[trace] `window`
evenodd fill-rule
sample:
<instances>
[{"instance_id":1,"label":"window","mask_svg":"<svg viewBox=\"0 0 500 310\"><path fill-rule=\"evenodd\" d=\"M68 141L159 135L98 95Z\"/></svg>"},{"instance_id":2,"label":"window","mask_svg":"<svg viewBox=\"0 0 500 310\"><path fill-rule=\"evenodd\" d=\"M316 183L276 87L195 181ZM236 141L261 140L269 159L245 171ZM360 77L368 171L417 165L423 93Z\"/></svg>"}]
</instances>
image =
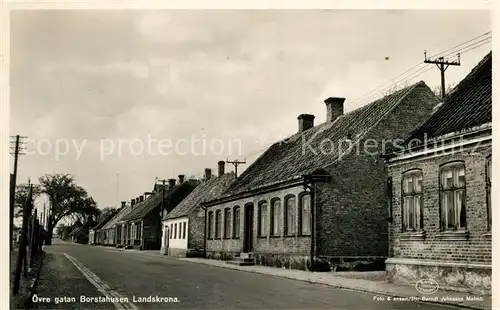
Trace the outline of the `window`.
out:
<instances>
[{"instance_id":1,"label":"window","mask_svg":"<svg viewBox=\"0 0 500 310\"><path fill-rule=\"evenodd\" d=\"M261 236L267 236L268 230L268 217L267 206L267 202L264 201L259 204L259 218L258 235Z\"/></svg>"},{"instance_id":2,"label":"window","mask_svg":"<svg viewBox=\"0 0 500 310\"><path fill-rule=\"evenodd\" d=\"M423 229L423 175L421 170L413 170L403 174L402 209L402 227L403 231L417 231Z\"/></svg>"},{"instance_id":3,"label":"window","mask_svg":"<svg viewBox=\"0 0 500 310\"><path fill-rule=\"evenodd\" d=\"M301 226L301 234L303 235L307 235L311 233L311 196L308 194L306 194L301 197L300 210L302 211L300 212Z\"/></svg>"},{"instance_id":4,"label":"window","mask_svg":"<svg viewBox=\"0 0 500 310\"><path fill-rule=\"evenodd\" d=\"M207 222L208 230L208 238L212 238L213 236L213 220L214 220L213 216L213 212L212 211L208 213L208 224Z\"/></svg>"},{"instance_id":5,"label":"window","mask_svg":"<svg viewBox=\"0 0 500 310\"><path fill-rule=\"evenodd\" d=\"M215 238L220 238L221 236L221 210L217 210L216 213L216 217L215 222L216 220L215 233Z\"/></svg>"},{"instance_id":6,"label":"window","mask_svg":"<svg viewBox=\"0 0 500 310\"><path fill-rule=\"evenodd\" d=\"M176 239L177 239L177 223L175 223L174 226L174 234L173 238Z\"/></svg>"},{"instance_id":7,"label":"window","mask_svg":"<svg viewBox=\"0 0 500 310\"><path fill-rule=\"evenodd\" d=\"M491 182L492 166L491 157L489 157L488 159L487 157L486 172L486 183L487 189L486 187L487 197L487 208L488 224L487 229L488 227L488 231L491 231L492 224L492 220L491 199Z\"/></svg>"},{"instance_id":8,"label":"window","mask_svg":"<svg viewBox=\"0 0 500 310\"><path fill-rule=\"evenodd\" d=\"M272 201L271 206L271 222L270 233L274 236L278 236L279 234L280 229L281 209L281 201L278 199L276 199Z\"/></svg>"},{"instance_id":9,"label":"window","mask_svg":"<svg viewBox=\"0 0 500 310\"><path fill-rule=\"evenodd\" d=\"M233 212L233 237L235 238L239 238L240 232L240 208L239 206L235 206Z\"/></svg>"},{"instance_id":10,"label":"window","mask_svg":"<svg viewBox=\"0 0 500 310\"><path fill-rule=\"evenodd\" d=\"M173 235L174 229L173 228L173 224L171 224L170 227L170 239L173 239Z\"/></svg>"},{"instance_id":11,"label":"window","mask_svg":"<svg viewBox=\"0 0 500 310\"><path fill-rule=\"evenodd\" d=\"M285 211L286 215L285 217L286 223L285 221L286 233L288 235L294 235L296 231L296 214L297 214L295 197L290 197L286 199L285 200Z\"/></svg>"},{"instance_id":12,"label":"window","mask_svg":"<svg viewBox=\"0 0 500 310\"><path fill-rule=\"evenodd\" d=\"M178 239L182 239L182 224L184 223L179 223L179 226Z\"/></svg>"},{"instance_id":13,"label":"window","mask_svg":"<svg viewBox=\"0 0 500 310\"><path fill-rule=\"evenodd\" d=\"M466 228L465 191L465 165L462 163L455 163L444 166L441 170L440 186L441 194L441 206L440 210L441 222L441 230L457 230L461 228Z\"/></svg>"},{"instance_id":14,"label":"window","mask_svg":"<svg viewBox=\"0 0 500 310\"><path fill-rule=\"evenodd\" d=\"M183 222L183 227L182 231L183 229L182 235L182 239L186 239L186 222Z\"/></svg>"},{"instance_id":15,"label":"window","mask_svg":"<svg viewBox=\"0 0 500 310\"><path fill-rule=\"evenodd\" d=\"M231 212L230 208L226 208L224 212L224 236L225 238L229 238L230 237L231 221Z\"/></svg>"}]
</instances>

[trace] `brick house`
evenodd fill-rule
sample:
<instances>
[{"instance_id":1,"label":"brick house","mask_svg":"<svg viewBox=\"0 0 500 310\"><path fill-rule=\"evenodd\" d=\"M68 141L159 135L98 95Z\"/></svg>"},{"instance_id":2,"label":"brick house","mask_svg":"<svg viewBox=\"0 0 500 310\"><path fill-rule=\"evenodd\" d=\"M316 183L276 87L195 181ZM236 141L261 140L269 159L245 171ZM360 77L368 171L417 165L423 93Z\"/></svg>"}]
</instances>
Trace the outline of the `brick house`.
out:
<instances>
[{"instance_id":1,"label":"brick house","mask_svg":"<svg viewBox=\"0 0 500 310\"><path fill-rule=\"evenodd\" d=\"M121 221L116 224L115 233L121 244L128 248L134 248L142 250L160 250L162 234L162 217L172 210L198 186L199 182L195 180L184 181L184 175L179 176L179 184L176 184L176 179L169 179L169 186L155 186L154 192L149 192L139 197L139 203L135 202L132 206L133 210L123 217Z\"/></svg>"},{"instance_id":2,"label":"brick house","mask_svg":"<svg viewBox=\"0 0 500 310\"><path fill-rule=\"evenodd\" d=\"M388 281L412 283L422 278L433 278L444 288L468 288L475 291L491 291L491 265L492 259L491 228L492 220L490 191L491 185L492 123L492 57L491 52L460 82L428 120L412 133L398 151L394 150L386 155L389 176L388 183L392 185L391 207L393 220L389 230L390 254L386 262Z\"/></svg>"},{"instance_id":3,"label":"brick house","mask_svg":"<svg viewBox=\"0 0 500 310\"><path fill-rule=\"evenodd\" d=\"M218 175L214 177L210 168L205 169L205 176L203 182L199 185L176 207L169 213L163 223L162 246L162 253L170 256L179 257L194 256L203 255L204 251L205 229L205 211L202 206L203 202L215 199L235 180L235 173L225 173L225 161L218 161Z\"/></svg>"},{"instance_id":4,"label":"brick house","mask_svg":"<svg viewBox=\"0 0 500 310\"><path fill-rule=\"evenodd\" d=\"M240 260L251 255L257 264L288 268L336 270L367 267L383 269L383 264L388 252L388 233L385 162L378 157L382 148L381 141L403 138L429 117L433 108L438 102L437 98L424 82L420 82L377 100L351 112L344 114L344 98L329 98L325 100L328 120L324 123L314 127L314 115L304 114L298 116L298 132L268 148L223 194L221 198L207 203L207 257L229 259L239 256Z\"/></svg>"}]
</instances>

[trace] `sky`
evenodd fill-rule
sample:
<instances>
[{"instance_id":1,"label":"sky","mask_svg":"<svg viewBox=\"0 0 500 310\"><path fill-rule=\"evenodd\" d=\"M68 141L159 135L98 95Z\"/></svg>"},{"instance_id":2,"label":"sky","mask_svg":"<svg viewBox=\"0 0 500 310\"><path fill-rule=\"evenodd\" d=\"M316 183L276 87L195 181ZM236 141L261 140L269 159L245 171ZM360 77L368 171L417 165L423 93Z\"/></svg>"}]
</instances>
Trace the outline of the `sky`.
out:
<instances>
[{"instance_id":1,"label":"sky","mask_svg":"<svg viewBox=\"0 0 500 310\"><path fill-rule=\"evenodd\" d=\"M392 88L391 79L423 61L425 49L431 55L448 49L492 30L490 11L380 11L347 11L339 10L305 11L91 11L63 11L32 10L11 12L10 134L27 136L27 154L19 159L18 184L36 180L46 173L72 173L77 183L85 188L102 208L128 201L152 189L156 178L176 178L180 173L190 177L200 177L206 167L217 173L217 161L229 159L247 160L238 169L239 174L272 143L297 132L297 115L304 113L315 114L315 125L326 120L326 97L345 97L344 109L347 113L383 95L385 87L365 95L382 84ZM490 43L461 55L461 66L450 66L446 72L446 84L456 84L491 50ZM411 72L397 86L422 80L433 89L440 84L438 68ZM232 165L226 164L226 171L233 171Z\"/></svg>"}]
</instances>

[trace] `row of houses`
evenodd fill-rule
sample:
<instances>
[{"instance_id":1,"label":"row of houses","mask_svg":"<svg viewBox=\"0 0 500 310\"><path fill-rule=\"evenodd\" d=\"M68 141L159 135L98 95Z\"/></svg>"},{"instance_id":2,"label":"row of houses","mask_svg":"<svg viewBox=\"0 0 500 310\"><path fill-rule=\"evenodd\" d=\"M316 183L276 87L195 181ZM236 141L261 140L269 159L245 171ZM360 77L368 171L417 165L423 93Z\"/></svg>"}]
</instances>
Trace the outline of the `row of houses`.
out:
<instances>
[{"instance_id":1,"label":"row of houses","mask_svg":"<svg viewBox=\"0 0 500 310\"><path fill-rule=\"evenodd\" d=\"M163 254L176 257L193 256L226 260L240 265L255 264L309 270L386 270L388 281L398 283L412 283L423 278L433 278L444 288L465 288L481 291L491 291L491 232L492 222L491 199L492 106L491 81L492 56L490 52L443 100L439 100L427 85L422 81L367 104L349 113L344 113L344 98L333 97L325 100L327 121L317 126L314 122L315 116L308 114L298 115L298 132L271 146L236 179L234 173L226 173L223 161L219 162L217 176L207 167L203 180L170 179L168 186L155 184L153 191L131 200L130 204L123 203L119 213L93 229L91 243L131 248L160 250Z\"/></svg>"}]
</instances>

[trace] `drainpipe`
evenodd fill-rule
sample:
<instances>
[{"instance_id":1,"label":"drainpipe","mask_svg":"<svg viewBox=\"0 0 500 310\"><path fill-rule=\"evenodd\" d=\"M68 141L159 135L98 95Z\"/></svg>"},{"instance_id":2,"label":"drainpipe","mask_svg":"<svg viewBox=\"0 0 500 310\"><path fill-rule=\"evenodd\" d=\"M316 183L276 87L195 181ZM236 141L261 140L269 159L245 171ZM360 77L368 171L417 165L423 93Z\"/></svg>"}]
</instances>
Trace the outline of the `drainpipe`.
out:
<instances>
[{"instance_id":1,"label":"drainpipe","mask_svg":"<svg viewBox=\"0 0 500 310\"><path fill-rule=\"evenodd\" d=\"M315 271L316 249L316 214L315 191L315 184L313 179L305 176L305 182L303 186L305 190L309 190L310 197L311 201L311 245L310 249L311 265L311 271Z\"/></svg>"},{"instance_id":2,"label":"drainpipe","mask_svg":"<svg viewBox=\"0 0 500 310\"><path fill-rule=\"evenodd\" d=\"M200 204L201 208L203 209L205 214L204 219L204 246L203 250L204 258L206 258L207 239L207 226L206 228L207 222L207 209L204 204L203 202L201 203Z\"/></svg>"}]
</instances>

